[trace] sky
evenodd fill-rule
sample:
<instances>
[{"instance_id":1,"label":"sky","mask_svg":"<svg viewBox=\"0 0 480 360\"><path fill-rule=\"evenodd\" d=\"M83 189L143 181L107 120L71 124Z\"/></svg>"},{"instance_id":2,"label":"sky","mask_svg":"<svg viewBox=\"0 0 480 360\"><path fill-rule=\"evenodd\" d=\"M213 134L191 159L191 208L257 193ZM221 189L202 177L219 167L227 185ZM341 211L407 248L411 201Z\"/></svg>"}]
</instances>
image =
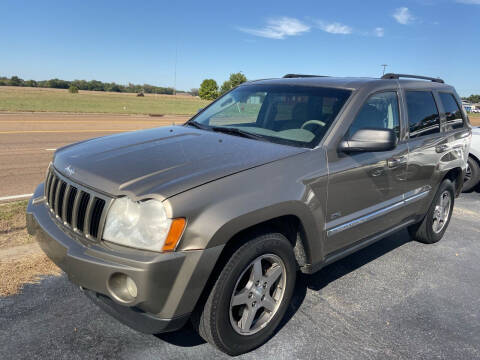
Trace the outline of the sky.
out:
<instances>
[{"instance_id":1,"label":"sky","mask_svg":"<svg viewBox=\"0 0 480 360\"><path fill-rule=\"evenodd\" d=\"M480 0L443 0L323 1L244 0L240 1L149 1L98 1L49 1L1 0L0 5L0 77L16 75L25 79L43 80L51 78L97 80L109 82L175 86L181 90L197 89L204 78L214 78L220 86L230 73L242 71L249 79L280 77L287 73L298 73L340 76L360 76L377 77L382 74L382 64L388 64L387 72L408 73L440 77L455 86L460 95L480 94Z\"/></svg>"}]
</instances>

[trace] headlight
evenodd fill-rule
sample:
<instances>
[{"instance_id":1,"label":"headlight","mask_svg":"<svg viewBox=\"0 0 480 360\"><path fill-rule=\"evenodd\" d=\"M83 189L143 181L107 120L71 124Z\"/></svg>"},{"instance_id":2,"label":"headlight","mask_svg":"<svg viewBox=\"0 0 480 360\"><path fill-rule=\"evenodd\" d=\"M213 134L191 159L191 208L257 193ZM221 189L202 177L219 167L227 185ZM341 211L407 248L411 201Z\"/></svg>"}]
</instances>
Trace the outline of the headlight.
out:
<instances>
[{"instance_id":1,"label":"headlight","mask_svg":"<svg viewBox=\"0 0 480 360\"><path fill-rule=\"evenodd\" d=\"M104 240L125 246L154 251L173 251L183 232L185 224L185 219L168 219L165 208L161 201L151 200L140 202L135 202L125 197L114 200L114 201L107 215L103 236Z\"/></svg>"}]
</instances>

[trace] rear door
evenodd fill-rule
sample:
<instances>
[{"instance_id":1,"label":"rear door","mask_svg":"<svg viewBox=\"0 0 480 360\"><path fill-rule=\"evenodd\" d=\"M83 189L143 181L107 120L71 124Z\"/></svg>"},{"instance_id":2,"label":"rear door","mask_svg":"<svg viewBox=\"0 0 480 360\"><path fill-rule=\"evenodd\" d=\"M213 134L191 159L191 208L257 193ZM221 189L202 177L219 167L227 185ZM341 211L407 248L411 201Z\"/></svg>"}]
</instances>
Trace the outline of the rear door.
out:
<instances>
[{"instance_id":1,"label":"rear door","mask_svg":"<svg viewBox=\"0 0 480 360\"><path fill-rule=\"evenodd\" d=\"M408 147L404 139L404 130L401 124L399 101L400 97L397 88L374 93L366 96L359 105L358 111L353 114L353 119L343 121L350 124L344 134L339 133L338 137L327 150L329 175L328 182L328 195L326 221L327 239L325 243L325 253L333 253L371 235L382 232L398 224L401 220L397 206L402 200L407 160ZM346 154L338 151L339 140L348 138L356 131L363 128L384 129L391 129L395 131L399 140L398 144L395 149L389 151Z\"/></svg>"},{"instance_id":2,"label":"rear door","mask_svg":"<svg viewBox=\"0 0 480 360\"><path fill-rule=\"evenodd\" d=\"M448 146L440 125L440 116L439 107L435 96L433 90L423 90L408 89L404 91L405 107L408 123L408 147L409 151L406 178L407 191L405 197L408 201L408 209L412 215L424 213L433 198L435 190L433 186L438 180L439 169L438 168L442 154Z\"/></svg>"}]
</instances>

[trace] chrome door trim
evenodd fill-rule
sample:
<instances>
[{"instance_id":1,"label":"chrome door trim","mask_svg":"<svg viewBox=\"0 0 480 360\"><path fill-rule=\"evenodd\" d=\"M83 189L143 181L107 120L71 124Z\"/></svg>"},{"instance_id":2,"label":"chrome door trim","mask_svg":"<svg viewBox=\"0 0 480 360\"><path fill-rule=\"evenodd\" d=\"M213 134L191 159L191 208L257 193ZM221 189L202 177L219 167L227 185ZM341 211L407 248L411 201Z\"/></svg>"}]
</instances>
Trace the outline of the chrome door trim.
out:
<instances>
[{"instance_id":1,"label":"chrome door trim","mask_svg":"<svg viewBox=\"0 0 480 360\"><path fill-rule=\"evenodd\" d=\"M431 187L427 185L420 188L404 193L401 197L402 199L392 204L371 212L366 215L356 218L352 220L333 227L327 228L327 237L330 237L338 233L369 221L391 212L397 209L410 204L414 202L424 198L430 193ZM397 197L391 200L396 200L400 197Z\"/></svg>"}]
</instances>

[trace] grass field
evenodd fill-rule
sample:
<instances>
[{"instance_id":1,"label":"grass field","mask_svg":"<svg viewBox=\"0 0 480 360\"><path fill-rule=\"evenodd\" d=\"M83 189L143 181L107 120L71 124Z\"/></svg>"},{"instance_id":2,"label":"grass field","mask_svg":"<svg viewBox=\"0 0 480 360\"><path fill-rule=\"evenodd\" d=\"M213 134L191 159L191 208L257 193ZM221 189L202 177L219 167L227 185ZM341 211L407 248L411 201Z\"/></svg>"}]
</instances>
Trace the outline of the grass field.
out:
<instances>
[{"instance_id":1,"label":"grass field","mask_svg":"<svg viewBox=\"0 0 480 360\"><path fill-rule=\"evenodd\" d=\"M468 115L471 123L474 126L480 126L480 114L476 113L478 114L470 114Z\"/></svg>"},{"instance_id":2,"label":"grass field","mask_svg":"<svg viewBox=\"0 0 480 360\"><path fill-rule=\"evenodd\" d=\"M70 94L67 90L57 89L47 89L20 87L2 87L0 89L0 111L31 111L54 112L97 113L140 114L190 115L196 113L198 109L206 106L209 102L195 97L183 95L161 95L147 94L143 97L138 97L134 94L87 91L81 91L77 94Z\"/></svg>"}]
</instances>

